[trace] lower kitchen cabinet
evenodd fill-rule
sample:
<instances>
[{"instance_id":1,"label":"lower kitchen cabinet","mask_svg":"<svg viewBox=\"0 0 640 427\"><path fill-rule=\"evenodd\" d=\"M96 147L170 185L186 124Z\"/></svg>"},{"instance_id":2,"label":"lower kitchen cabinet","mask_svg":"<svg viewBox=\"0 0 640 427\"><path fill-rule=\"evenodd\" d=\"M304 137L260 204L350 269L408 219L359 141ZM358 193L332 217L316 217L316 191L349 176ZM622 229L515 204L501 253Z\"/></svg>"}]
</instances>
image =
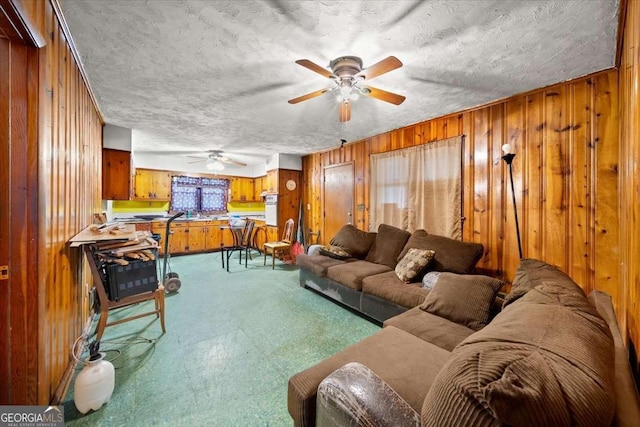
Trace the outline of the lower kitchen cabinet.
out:
<instances>
[{"instance_id":1,"label":"lower kitchen cabinet","mask_svg":"<svg viewBox=\"0 0 640 427\"><path fill-rule=\"evenodd\" d=\"M206 222L202 221L192 222L188 224L188 243L187 252L198 252L202 251L206 249L206 243L208 235L208 231L207 227Z\"/></svg>"},{"instance_id":2,"label":"lower kitchen cabinet","mask_svg":"<svg viewBox=\"0 0 640 427\"><path fill-rule=\"evenodd\" d=\"M173 255L174 254L186 253L188 251L189 243L189 229L187 223L178 223L174 222L170 225L169 248L169 253ZM167 241L166 230L166 222L162 221L152 222L151 229L152 233L161 235L159 254L163 256L165 246Z\"/></svg>"},{"instance_id":3,"label":"lower kitchen cabinet","mask_svg":"<svg viewBox=\"0 0 640 427\"><path fill-rule=\"evenodd\" d=\"M169 250L171 255L184 254L215 251L220 249L221 245L230 246L233 244L233 237L230 230L219 227L228 225L228 221L222 220L209 220L207 221L181 221L173 222L170 227L171 234L169 238ZM277 237L277 227L266 227L263 221L256 221L256 225L254 229L256 246L260 251L267 240L276 240L280 237L269 238L268 228L273 228L276 232L271 234ZM161 238L159 250L159 255L163 255L166 238L166 222L162 221L152 221L148 227L152 233L159 234Z\"/></svg>"}]
</instances>

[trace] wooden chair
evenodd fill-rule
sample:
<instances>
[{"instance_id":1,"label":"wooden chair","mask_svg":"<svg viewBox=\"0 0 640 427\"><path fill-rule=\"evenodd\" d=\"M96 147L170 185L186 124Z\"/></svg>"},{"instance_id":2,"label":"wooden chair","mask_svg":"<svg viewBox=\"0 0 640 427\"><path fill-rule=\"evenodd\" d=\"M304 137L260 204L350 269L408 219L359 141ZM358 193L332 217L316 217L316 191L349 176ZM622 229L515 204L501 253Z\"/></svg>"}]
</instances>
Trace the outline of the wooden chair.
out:
<instances>
[{"instance_id":1,"label":"wooden chair","mask_svg":"<svg viewBox=\"0 0 640 427\"><path fill-rule=\"evenodd\" d=\"M264 244L264 265L266 265L266 261L267 253L270 253L272 257L272 269L276 268L275 267L275 259L278 254L284 259L286 253L290 259L291 257L291 248L293 236L294 223L294 219L288 219L285 224L281 241L273 242L268 242Z\"/></svg>"},{"instance_id":2,"label":"wooden chair","mask_svg":"<svg viewBox=\"0 0 640 427\"><path fill-rule=\"evenodd\" d=\"M236 251L239 251L239 263L242 264L242 253L245 252L245 268L247 268L247 263L250 256L252 238L255 221L247 219L243 228L240 234L235 234L235 232L232 228L230 232L234 233L234 242L232 246L227 246L221 245L222 266L225 268L225 257L226 259L226 270L229 271L229 263L231 255Z\"/></svg>"}]
</instances>

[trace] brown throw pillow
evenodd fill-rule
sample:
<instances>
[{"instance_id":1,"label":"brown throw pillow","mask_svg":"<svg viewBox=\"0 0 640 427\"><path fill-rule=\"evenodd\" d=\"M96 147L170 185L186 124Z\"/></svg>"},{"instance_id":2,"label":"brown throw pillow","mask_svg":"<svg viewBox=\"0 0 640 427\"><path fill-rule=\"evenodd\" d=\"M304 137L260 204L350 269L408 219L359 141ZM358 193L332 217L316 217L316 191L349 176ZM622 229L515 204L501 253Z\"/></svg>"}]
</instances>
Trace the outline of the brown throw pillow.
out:
<instances>
[{"instance_id":1,"label":"brown throw pillow","mask_svg":"<svg viewBox=\"0 0 640 427\"><path fill-rule=\"evenodd\" d=\"M412 233L396 227L384 224L380 224L375 240L365 259L366 261L387 266L394 269L398 261L398 255L402 250Z\"/></svg>"},{"instance_id":2,"label":"brown throw pillow","mask_svg":"<svg viewBox=\"0 0 640 427\"><path fill-rule=\"evenodd\" d=\"M435 254L435 252L431 250L418 249L412 248L407 253L395 267L395 272L399 279L405 283L416 282L420 280L422 274L432 260Z\"/></svg>"},{"instance_id":3,"label":"brown throw pillow","mask_svg":"<svg viewBox=\"0 0 640 427\"><path fill-rule=\"evenodd\" d=\"M322 255L329 256L329 257L342 260L347 259L352 257L351 254L340 247L331 245L332 246L324 247L319 249L319 253Z\"/></svg>"},{"instance_id":4,"label":"brown throw pillow","mask_svg":"<svg viewBox=\"0 0 640 427\"><path fill-rule=\"evenodd\" d=\"M367 254L373 243L376 237L376 233L366 232L358 229L350 223L342 227L338 232L334 238L330 240L330 245L340 247L351 254L351 256L362 259Z\"/></svg>"},{"instance_id":5,"label":"brown throw pillow","mask_svg":"<svg viewBox=\"0 0 640 427\"><path fill-rule=\"evenodd\" d=\"M447 319L475 330L480 330L490 322L491 307L497 293L505 283L500 280L486 276L478 275L461 275L450 273L441 273L437 283L430 292L420 308L430 313Z\"/></svg>"}]
</instances>

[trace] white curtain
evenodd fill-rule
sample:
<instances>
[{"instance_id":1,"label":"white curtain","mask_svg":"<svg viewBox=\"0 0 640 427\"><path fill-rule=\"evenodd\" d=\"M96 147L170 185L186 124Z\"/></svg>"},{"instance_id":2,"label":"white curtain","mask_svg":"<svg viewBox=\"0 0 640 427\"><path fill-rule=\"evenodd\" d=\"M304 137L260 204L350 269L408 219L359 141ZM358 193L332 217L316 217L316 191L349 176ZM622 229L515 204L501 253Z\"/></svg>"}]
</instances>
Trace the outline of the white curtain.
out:
<instances>
[{"instance_id":1,"label":"white curtain","mask_svg":"<svg viewBox=\"0 0 640 427\"><path fill-rule=\"evenodd\" d=\"M383 223L411 231L424 228L428 233L461 239L461 184L462 174L461 169L462 135L405 149L372 155L370 159L370 230L375 231Z\"/></svg>"}]
</instances>

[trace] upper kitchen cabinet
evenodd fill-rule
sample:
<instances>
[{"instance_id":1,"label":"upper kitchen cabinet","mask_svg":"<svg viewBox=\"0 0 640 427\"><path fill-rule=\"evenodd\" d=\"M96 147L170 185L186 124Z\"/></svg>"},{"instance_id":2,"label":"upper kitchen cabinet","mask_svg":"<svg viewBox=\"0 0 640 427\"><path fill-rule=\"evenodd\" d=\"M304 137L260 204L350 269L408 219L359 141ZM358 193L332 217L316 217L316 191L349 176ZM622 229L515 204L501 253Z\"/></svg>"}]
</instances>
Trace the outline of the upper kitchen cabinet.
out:
<instances>
[{"instance_id":1,"label":"upper kitchen cabinet","mask_svg":"<svg viewBox=\"0 0 640 427\"><path fill-rule=\"evenodd\" d=\"M266 183L267 179L266 175L264 176L255 178L254 181L254 200L257 201L262 201L262 193L267 191L267 185Z\"/></svg>"},{"instance_id":2,"label":"upper kitchen cabinet","mask_svg":"<svg viewBox=\"0 0 640 427\"><path fill-rule=\"evenodd\" d=\"M241 202L246 202L255 201L254 184L254 179L241 177L235 177L231 179L230 186L231 194L230 201Z\"/></svg>"},{"instance_id":3,"label":"upper kitchen cabinet","mask_svg":"<svg viewBox=\"0 0 640 427\"><path fill-rule=\"evenodd\" d=\"M167 171L144 169L136 169L134 180L134 200L170 201L171 197L171 173Z\"/></svg>"},{"instance_id":4,"label":"upper kitchen cabinet","mask_svg":"<svg viewBox=\"0 0 640 427\"><path fill-rule=\"evenodd\" d=\"M278 193L278 171L279 170L275 169L273 170L267 171L266 180L266 191L269 193Z\"/></svg>"},{"instance_id":5,"label":"upper kitchen cabinet","mask_svg":"<svg viewBox=\"0 0 640 427\"><path fill-rule=\"evenodd\" d=\"M130 196L131 182L131 153L127 151L111 149L106 148L102 150L102 199L107 200L129 200Z\"/></svg>"}]
</instances>

